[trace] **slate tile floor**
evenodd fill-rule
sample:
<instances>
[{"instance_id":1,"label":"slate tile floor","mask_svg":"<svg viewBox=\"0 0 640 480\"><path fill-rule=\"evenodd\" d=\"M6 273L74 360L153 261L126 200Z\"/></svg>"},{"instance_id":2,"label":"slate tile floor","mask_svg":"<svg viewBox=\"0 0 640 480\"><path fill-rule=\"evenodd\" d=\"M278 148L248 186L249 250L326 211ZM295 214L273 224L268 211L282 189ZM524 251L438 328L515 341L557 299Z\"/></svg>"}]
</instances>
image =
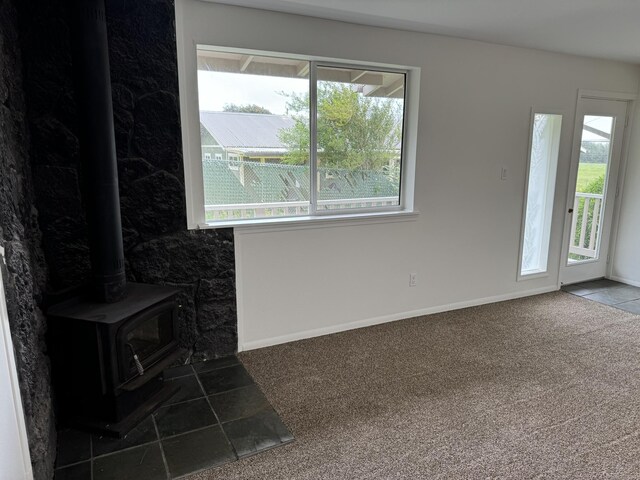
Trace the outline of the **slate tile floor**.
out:
<instances>
[{"instance_id":1,"label":"slate tile floor","mask_svg":"<svg viewBox=\"0 0 640 480\"><path fill-rule=\"evenodd\" d=\"M152 416L146 419L124 438L119 440L72 430L62 430L59 434L55 480L164 480L176 478L260 452L292 441L293 437L240 362L234 356L171 369L165 372L165 381L180 383L181 389Z\"/></svg>"},{"instance_id":2,"label":"slate tile floor","mask_svg":"<svg viewBox=\"0 0 640 480\"><path fill-rule=\"evenodd\" d=\"M640 314L640 287L635 287L611 280L607 279L601 279L588 282L564 286L563 285L562 290L587 299L612 306L636 314Z\"/></svg>"}]
</instances>

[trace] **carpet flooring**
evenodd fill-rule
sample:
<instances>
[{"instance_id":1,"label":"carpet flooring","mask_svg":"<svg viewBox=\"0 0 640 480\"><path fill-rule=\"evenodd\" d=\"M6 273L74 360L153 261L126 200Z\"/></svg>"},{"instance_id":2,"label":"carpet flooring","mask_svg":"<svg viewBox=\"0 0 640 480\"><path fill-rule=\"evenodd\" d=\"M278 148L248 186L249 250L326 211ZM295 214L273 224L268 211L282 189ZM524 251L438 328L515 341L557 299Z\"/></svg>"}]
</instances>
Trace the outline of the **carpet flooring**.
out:
<instances>
[{"instance_id":1,"label":"carpet flooring","mask_svg":"<svg viewBox=\"0 0 640 480\"><path fill-rule=\"evenodd\" d=\"M218 468L191 475L188 479L360 479L591 478L640 479L640 317L563 292L554 293L427 316L246 352L240 358L295 436L295 442Z\"/></svg>"}]
</instances>

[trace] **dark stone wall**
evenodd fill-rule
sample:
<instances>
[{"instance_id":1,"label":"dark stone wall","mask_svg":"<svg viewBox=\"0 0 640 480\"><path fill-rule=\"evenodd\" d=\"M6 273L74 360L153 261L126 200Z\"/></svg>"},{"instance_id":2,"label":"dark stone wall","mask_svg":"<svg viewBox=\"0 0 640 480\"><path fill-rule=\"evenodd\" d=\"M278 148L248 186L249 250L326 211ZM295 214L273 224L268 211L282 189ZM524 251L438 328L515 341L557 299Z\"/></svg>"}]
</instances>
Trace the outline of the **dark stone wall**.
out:
<instances>
[{"instance_id":1,"label":"dark stone wall","mask_svg":"<svg viewBox=\"0 0 640 480\"><path fill-rule=\"evenodd\" d=\"M174 7L172 0L107 0L107 16L122 216L127 274L130 281L175 285L182 289L180 327L181 343L188 351L187 359L206 359L234 353L237 345L233 232L229 230L187 231L179 110ZM82 172L79 166L77 127L69 43L69 2L64 0L24 0L21 23L29 122L33 137L32 154L38 208L51 290L61 290L78 285L87 278L89 263L86 229L81 199Z\"/></svg>"},{"instance_id":2,"label":"dark stone wall","mask_svg":"<svg viewBox=\"0 0 640 480\"><path fill-rule=\"evenodd\" d=\"M10 325L15 352L32 462L36 479L52 479L55 450L55 432L50 383L49 365L44 338L46 323L38 305L45 282L45 262L40 246L40 235L36 210L34 206L33 187L29 162L28 145L22 78L22 67L18 46L17 13L11 0L0 0L0 246L4 248L6 257L6 266L0 263L6 294Z\"/></svg>"}]
</instances>

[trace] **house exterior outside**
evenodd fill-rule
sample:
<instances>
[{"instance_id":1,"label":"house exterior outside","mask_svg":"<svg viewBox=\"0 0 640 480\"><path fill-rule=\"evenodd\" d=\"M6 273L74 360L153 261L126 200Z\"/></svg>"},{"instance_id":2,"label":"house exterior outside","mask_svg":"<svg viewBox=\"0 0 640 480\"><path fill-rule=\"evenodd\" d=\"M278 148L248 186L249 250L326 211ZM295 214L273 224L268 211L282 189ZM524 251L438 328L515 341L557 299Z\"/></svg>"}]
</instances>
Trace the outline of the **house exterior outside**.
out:
<instances>
[{"instance_id":1,"label":"house exterior outside","mask_svg":"<svg viewBox=\"0 0 640 480\"><path fill-rule=\"evenodd\" d=\"M282 162L288 148L279 139L280 131L294 127L294 120L287 116L247 113L200 111L200 120L203 175L205 202L209 220L220 219L307 214L310 195L309 165L290 165ZM342 208L367 207L374 205L396 205L399 200L399 183L383 172L370 170L353 170L325 167L318 167L317 198L327 208Z\"/></svg>"},{"instance_id":2,"label":"house exterior outside","mask_svg":"<svg viewBox=\"0 0 640 480\"><path fill-rule=\"evenodd\" d=\"M279 163L282 159L287 150L285 145L280 141L279 134L281 130L285 130L294 126L294 120L289 117L280 115L230 112L200 111L200 119L202 158L218 160L245 160L264 163Z\"/></svg>"}]
</instances>

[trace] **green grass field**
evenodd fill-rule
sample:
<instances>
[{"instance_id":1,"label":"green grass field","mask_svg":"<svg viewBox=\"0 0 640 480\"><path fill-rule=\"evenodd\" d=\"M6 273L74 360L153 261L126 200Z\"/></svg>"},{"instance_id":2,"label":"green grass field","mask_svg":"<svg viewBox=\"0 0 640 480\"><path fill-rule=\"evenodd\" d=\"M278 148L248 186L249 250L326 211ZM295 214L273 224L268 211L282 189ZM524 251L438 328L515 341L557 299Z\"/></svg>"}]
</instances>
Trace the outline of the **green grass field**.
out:
<instances>
[{"instance_id":1,"label":"green grass field","mask_svg":"<svg viewBox=\"0 0 640 480\"><path fill-rule=\"evenodd\" d=\"M576 187L576 191L583 192L585 187L591 182L605 173L606 164L588 163L580 163L579 166L578 178Z\"/></svg>"}]
</instances>

